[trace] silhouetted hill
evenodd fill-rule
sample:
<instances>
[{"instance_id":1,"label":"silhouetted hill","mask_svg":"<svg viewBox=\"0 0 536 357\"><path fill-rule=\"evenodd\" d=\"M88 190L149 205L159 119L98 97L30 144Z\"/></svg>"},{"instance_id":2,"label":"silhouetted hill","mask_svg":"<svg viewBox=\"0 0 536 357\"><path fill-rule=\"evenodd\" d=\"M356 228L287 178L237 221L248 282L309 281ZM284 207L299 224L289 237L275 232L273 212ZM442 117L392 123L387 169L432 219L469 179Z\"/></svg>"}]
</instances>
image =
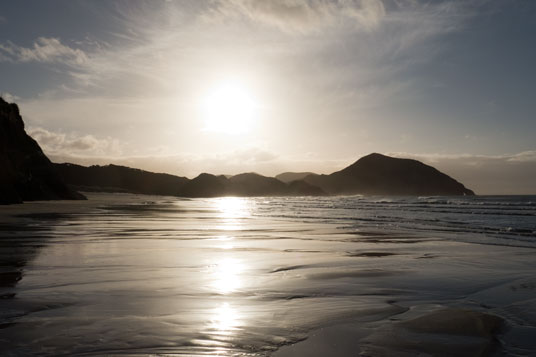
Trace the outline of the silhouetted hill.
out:
<instances>
[{"instance_id":1,"label":"silhouetted hill","mask_svg":"<svg viewBox=\"0 0 536 357\"><path fill-rule=\"evenodd\" d=\"M68 184L83 191L122 192L162 195L169 195L185 197L258 196L318 195L325 195L324 191L303 181L298 181L286 184L274 178L252 173L246 173L233 176L229 178L223 175L218 176L207 173L203 173L191 180L181 177L165 174L161 174L115 165L85 167L78 165L65 163L55 165L58 171Z\"/></svg>"},{"instance_id":2,"label":"silhouetted hill","mask_svg":"<svg viewBox=\"0 0 536 357\"><path fill-rule=\"evenodd\" d=\"M180 195L182 191L182 187L190 181L186 178L162 173L155 173L127 167L114 165L100 166L97 165L88 167L73 164L66 163L62 164L55 164L57 170L63 178L68 184L76 187L81 190L91 191L112 192L124 192L159 195Z\"/></svg>"},{"instance_id":3,"label":"silhouetted hill","mask_svg":"<svg viewBox=\"0 0 536 357\"><path fill-rule=\"evenodd\" d=\"M223 175L215 175L204 173L191 180L187 178L164 174L158 174L136 169L114 165L85 167L71 164L56 164L57 169L68 183L84 190L126 192L189 197L252 196L292 196L336 194L397 195L474 195L472 191L466 188L460 183L432 167L415 160L394 158L378 154L369 154L345 169L328 175L309 174L304 180L295 180L287 184L275 178L263 176L255 173L244 173L227 178Z\"/></svg>"},{"instance_id":4,"label":"silhouetted hill","mask_svg":"<svg viewBox=\"0 0 536 357\"><path fill-rule=\"evenodd\" d=\"M293 181L302 180L306 177L310 175L317 175L311 172L286 172L275 176L275 178L285 183L289 183Z\"/></svg>"},{"instance_id":5,"label":"silhouetted hill","mask_svg":"<svg viewBox=\"0 0 536 357\"><path fill-rule=\"evenodd\" d=\"M203 173L198 176L185 184L182 188L178 196L189 197L219 197L228 195L228 179L223 175L216 176L211 174Z\"/></svg>"},{"instance_id":6,"label":"silhouetted hill","mask_svg":"<svg viewBox=\"0 0 536 357\"><path fill-rule=\"evenodd\" d=\"M37 142L27 135L24 128L24 123L19 113L19 107L15 104L9 104L0 97L0 204L20 203L24 201L62 199L85 199L85 197L67 187L55 170L53 165L43 152Z\"/></svg>"},{"instance_id":7,"label":"silhouetted hill","mask_svg":"<svg viewBox=\"0 0 536 357\"><path fill-rule=\"evenodd\" d=\"M432 167L415 160L394 158L374 153L360 159L353 164L342 170L328 175L310 175L305 178L306 182L319 187L330 194L357 194L380 195L474 195L474 192L466 188L460 183L443 173Z\"/></svg>"},{"instance_id":8,"label":"silhouetted hill","mask_svg":"<svg viewBox=\"0 0 536 357\"><path fill-rule=\"evenodd\" d=\"M323 196L328 194L324 190L305 181L301 180L296 180L288 183L289 191L289 195L296 196Z\"/></svg>"},{"instance_id":9,"label":"silhouetted hill","mask_svg":"<svg viewBox=\"0 0 536 357\"><path fill-rule=\"evenodd\" d=\"M229 192L231 195L242 196L274 196L287 195L289 191L288 185L272 177L267 177L254 173L244 173L231 177L229 180Z\"/></svg>"}]
</instances>

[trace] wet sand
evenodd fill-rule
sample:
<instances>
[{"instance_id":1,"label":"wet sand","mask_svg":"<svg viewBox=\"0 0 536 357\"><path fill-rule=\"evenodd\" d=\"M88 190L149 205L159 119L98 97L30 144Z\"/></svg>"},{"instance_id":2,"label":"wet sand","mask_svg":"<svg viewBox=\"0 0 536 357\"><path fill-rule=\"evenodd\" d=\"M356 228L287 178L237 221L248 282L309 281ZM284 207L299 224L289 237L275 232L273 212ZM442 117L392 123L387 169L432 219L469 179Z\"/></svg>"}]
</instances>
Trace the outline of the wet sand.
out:
<instances>
[{"instance_id":1,"label":"wet sand","mask_svg":"<svg viewBox=\"0 0 536 357\"><path fill-rule=\"evenodd\" d=\"M533 337L536 331L536 248L474 244L389 228L359 229L308 214L307 218L288 218L264 213L285 204L284 200L226 198L206 200L184 200L167 197L97 194L90 194L87 202L38 202L0 208L0 353L4 355L119 354L151 354L283 356L412 356L420 354L438 356L534 355L536 347Z\"/></svg>"}]
</instances>

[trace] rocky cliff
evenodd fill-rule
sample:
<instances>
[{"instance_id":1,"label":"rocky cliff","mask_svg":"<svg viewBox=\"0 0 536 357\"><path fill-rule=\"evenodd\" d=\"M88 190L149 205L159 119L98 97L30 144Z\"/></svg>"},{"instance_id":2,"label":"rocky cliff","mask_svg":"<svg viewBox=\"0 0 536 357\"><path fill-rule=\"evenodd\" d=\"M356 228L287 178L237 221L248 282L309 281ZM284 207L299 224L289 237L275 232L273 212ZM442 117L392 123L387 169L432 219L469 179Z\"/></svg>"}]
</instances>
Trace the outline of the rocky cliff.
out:
<instances>
[{"instance_id":1,"label":"rocky cliff","mask_svg":"<svg viewBox=\"0 0 536 357\"><path fill-rule=\"evenodd\" d=\"M23 201L65 199L84 199L84 196L70 189L62 180L55 170L53 165L43 152L35 140L26 134L23 121L17 105L8 103L0 97L0 204L20 203Z\"/></svg>"}]
</instances>

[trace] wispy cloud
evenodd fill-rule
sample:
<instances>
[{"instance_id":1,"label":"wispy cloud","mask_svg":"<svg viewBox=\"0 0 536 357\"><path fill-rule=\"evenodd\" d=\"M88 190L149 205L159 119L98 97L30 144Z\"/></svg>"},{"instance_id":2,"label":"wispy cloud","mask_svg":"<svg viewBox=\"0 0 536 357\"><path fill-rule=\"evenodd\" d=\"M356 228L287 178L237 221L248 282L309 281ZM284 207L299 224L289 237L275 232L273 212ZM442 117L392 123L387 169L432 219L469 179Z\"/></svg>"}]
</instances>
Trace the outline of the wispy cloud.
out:
<instances>
[{"instance_id":1,"label":"wispy cloud","mask_svg":"<svg viewBox=\"0 0 536 357\"><path fill-rule=\"evenodd\" d=\"M424 161L434 163L444 160L463 160L469 163L477 161L494 160L508 162L532 162L536 163L536 150L529 150L518 153L497 155L480 155L464 153L465 154L453 154L433 153L419 154L403 152L392 152L387 154L397 157L413 158Z\"/></svg>"},{"instance_id":2,"label":"wispy cloud","mask_svg":"<svg viewBox=\"0 0 536 357\"><path fill-rule=\"evenodd\" d=\"M81 135L60 133L51 131L38 127L28 128L28 134L35 139L46 153L51 155L74 156L80 155L91 156L101 156L106 155L115 156L122 155L121 144L117 139L107 138L102 139L97 138L92 135Z\"/></svg>"},{"instance_id":3,"label":"wispy cloud","mask_svg":"<svg viewBox=\"0 0 536 357\"><path fill-rule=\"evenodd\" d=\"M5 101L9 102L13 102L17 101L22 98L8 92L0 92L0 97L2 97Z\"/></svg>"},{"instance_id":4,"label":"wispy cloud","mask_svg":"<svg viewBox=\"0 0 536 357\"><path fill-rule=\"evenodd\" d=\"M536 150L529 150L531 151L526 151L513 155L510 156L508 160L510 161L519 162L535 162L536 164Z\"/></svg>"},{"instance_id":5,"label":"wispy cloud","mask_svg":"<svg viewBox=\"0 0 536 357\"><path fill-rule=\"evenodd\" d=\"M320 161L305 157L282 156L259 148L249 149L250 153L242 151L233 151L210 154L192 154L186 153L176 154L132 155L110 156L92 156L81 153L58 152L47 155L54 162L67 162L80 164L85 166L115 164L138 168L154 172L163 172L192 178L204 172L215 174L235 174L247 172L255 172L267 176L274 176L280 173L290 171L315 171L321 173L331 173L343 167L343 160L324 160Z\"/></svg>"},{"instance_id":6,"label":"wispy cloud","mask_svg":"<svg viewBox=\"0 0 536 357\"><path fill-rule=\"evenodd\" d=\"M149 6L125 2L117 5L117 13L108 15L124 26L125 31L105 40L84 39L74 42L77 47L68 46L58 38L40 37L28 48L10 42L0 43L0 61L22 62L59 63L69 65L69 69L64 71L74 83L66 87L76 90L77 88L120 92L124 95L137 89L151 87L153 92L174 90L200 76L207 75L217 67L242 57L248 64L255 63L261 65L277 62L278 72L296 65L296 76L301 76L303 72L316 72L314 78L303 77L304 81L316 81L335 82L339 88L347 81L360 96L373 87L375 92L381 91L385 77L389 77L389 91L392 91L392 81L397 69L407 67L410 62L430 60L437 52L429 48L417 49L425 43L442 34L460 28L460 22L470 14L463 2L453 0L434 4L422 4L417 0L399 0L387 3L381 0L214 0L194 9L187 10L180 6L180 2L171 2L164 6ZM313 40L298 44L293 36L288 36L288 32L323 37L323 41ZM284 30L279 36L264 32L259 24ZM249 22L255 27L255 36L249 38L244 26ZM243 36L229 43L228 38L235 38L237 26ZM213 26L206 26L206 19L218 22ZM323 65L321 72L310 67ZM334 32L321 30L334 26ZM332 94L335 88L328 88Z\"/></svg>"},{"instance_id":7,"label":"wispy cloud","mask_svg":"<svg viewBox=\"0 0 536 357\"><path fill-rule=\"evenodd\" d=\"M315 0L274 0L270 1L258 0L217 0L206 16L210 20L223 20L231 18L245 18L254 22L276 27L284 31L306 33L318 30L342 20L351 20L354 24L366 29L371 29L378 25L385 14L385 9L381 0L337 0L333 1Z\"/></svg>"},{"instance_id":8,"label":"wispy cloud","mask_svg":"<svg viewBox=\"0 0 536 357\"><path fill-rule=\"evenodd\" d=\"M77 66L82 65L88 61L88 57L85 52L80 49L72 48L64 44L57 38L39 37L34 43L32 47L25 47L14 44L10 41L0 44L0 60L14 62L32 62L55 63L60 63Z\"/></svg>"}]
</instances>

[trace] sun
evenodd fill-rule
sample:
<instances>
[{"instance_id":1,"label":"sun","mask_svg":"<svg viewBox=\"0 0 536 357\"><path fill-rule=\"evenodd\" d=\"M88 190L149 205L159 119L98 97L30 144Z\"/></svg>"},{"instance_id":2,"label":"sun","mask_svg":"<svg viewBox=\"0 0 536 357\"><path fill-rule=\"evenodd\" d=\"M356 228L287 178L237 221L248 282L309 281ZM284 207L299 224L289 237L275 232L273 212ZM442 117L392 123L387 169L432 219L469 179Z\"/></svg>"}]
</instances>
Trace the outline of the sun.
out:
<instances>
[{"instance_id":1,"label":"sun","mask_svg":"<svg viewBox=\"0 0 536 357\"><path fill-rule=\"evenodd\" d=\"M204 99L202 104L202 108L205 124L205 130L222 133L235 134L242 134L248 132L254 123L256 112L256 105L252 96L246 87L236 82L226 82L212 89Z\"/></svg>"}]
</instances>

